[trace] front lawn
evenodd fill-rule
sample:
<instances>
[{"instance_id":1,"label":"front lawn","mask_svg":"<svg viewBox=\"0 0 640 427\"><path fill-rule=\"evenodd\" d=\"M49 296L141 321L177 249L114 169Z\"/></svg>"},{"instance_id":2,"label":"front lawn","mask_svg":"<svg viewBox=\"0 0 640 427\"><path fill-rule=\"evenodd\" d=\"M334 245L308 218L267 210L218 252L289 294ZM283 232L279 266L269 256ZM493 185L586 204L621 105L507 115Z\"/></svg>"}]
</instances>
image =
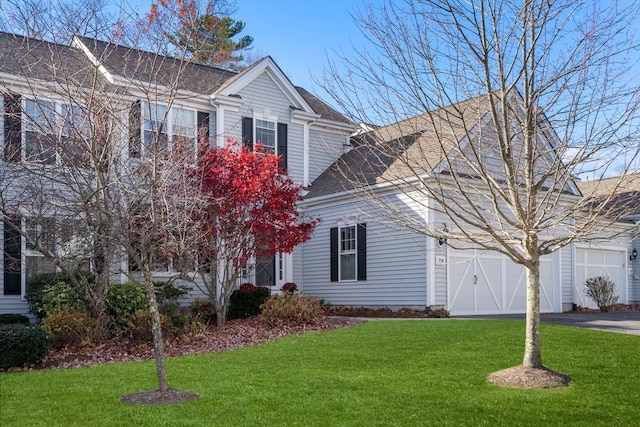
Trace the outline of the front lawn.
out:
<instances>
[{"instance_id":1,"label":"front lawn","mask_svg":"<svg viewBox=\"0 0 640 427\"><path fill-rule=\"evenodd\" d=\"M171 387L199 393L202 398L185 404L153 407L133 406L119 401L122 395L155 388L155 365L151 362L130 362L75 369L10 373L0 376L0 426L366 426L593 425L637 425L640 421L640 337L551 325L542 326L543 361L549 368L572 375L573 385L564 389L526 390L505 389L485 383L488 373L521 363L524 342L524 323L520 321L496 320L393 320L375 321L345 329L291 336L264 344L220 353L204 354L170 359L166 366Z\"/></svg>"}]
</instances>

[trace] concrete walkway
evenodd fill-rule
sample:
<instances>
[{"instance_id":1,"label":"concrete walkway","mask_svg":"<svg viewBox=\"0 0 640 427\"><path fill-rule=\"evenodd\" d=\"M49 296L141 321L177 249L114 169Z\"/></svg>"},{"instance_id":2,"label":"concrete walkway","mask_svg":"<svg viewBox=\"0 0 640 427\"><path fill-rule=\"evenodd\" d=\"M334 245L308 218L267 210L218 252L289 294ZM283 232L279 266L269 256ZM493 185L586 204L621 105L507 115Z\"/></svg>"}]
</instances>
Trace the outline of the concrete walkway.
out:
<instances>
[{"instance_id":1,"label":"concrete walkway","mask_svg":"<svg viewBox=\"0 0 640 427\"><path fill-rule=\"evenodd\" d=\"M615 311L607 313L595 312L541 313L541 323L556 324L577 327L587 328L626 334L640 335L640 310L630 310L628 311ZM524 314L516 314L514 315L497 315L475 316L463 316L455 318L482 318L505 319L514 319L525 320Z\"/></svg>"}]
</instances>

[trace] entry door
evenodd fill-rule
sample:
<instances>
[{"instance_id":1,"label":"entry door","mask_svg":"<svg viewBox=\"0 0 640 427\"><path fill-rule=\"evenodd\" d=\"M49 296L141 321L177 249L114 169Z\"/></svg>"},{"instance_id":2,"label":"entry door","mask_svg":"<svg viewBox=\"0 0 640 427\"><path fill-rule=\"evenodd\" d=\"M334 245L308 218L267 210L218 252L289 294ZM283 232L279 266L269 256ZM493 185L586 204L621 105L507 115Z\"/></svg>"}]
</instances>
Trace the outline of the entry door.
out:
<instances>
[{"instance_id":1,"label":"entry door","mask_svg":"<svg viewBox=\"0 0 640 427\"><path fill-rule=\"evenodd\" d=\"M274 287L276 284L276 268L275 257L259 257L257 263L256 262L255 280L256 281L255 286L261 286Z\"/></svg>"},{"instance_id":2,"label":"entry door","mask_svg":"<svg viewBox=\"0 0 640 427\"><path fill-rule=\"evenodd\" d=\"M576 261L575 265L576 271L574 285L574 303L580 306L597 309L598 308L594 301L585 295L585 283L587 279L599 276L607 277L615 283L617 295L620 303L627 303L627 297L626 287L627 283L625 272L626 268L626 255L624 251L607 250L597 249L582 249L578 248L576 251Z\"/></svg>"}]
</instances>

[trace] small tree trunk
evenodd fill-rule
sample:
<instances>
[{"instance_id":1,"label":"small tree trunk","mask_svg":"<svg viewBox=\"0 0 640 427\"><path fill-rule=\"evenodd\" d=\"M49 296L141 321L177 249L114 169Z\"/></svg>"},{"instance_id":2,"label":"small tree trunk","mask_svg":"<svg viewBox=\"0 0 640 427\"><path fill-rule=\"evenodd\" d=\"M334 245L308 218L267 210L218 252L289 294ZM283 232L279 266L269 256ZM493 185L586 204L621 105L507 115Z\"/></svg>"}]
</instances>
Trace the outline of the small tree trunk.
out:
<instances>
[{"instance_id":1,"label":"small tree trunk","mask_svg":"<svg viewBox=\"0 0 640 427\"><path fill-rule=\"evenodd\" d=\"M169 388L166 376L165 362L164 345L162 333L162 327L160 315L155 294L153 282L149 276L145 281L149 305L153 336L157 374L160 391L167 391Z\"/></svg>"},{"instance_id":2,"label":"small tree trunk","mask_svg":"<svg viewBox=\"0 0 640 427\"><path fill-rule=\"evenodd\" d=\"M526 283L526 325L525 350L523 363L524 367L539 368L543 367L541 360L540 329L540 265L539 254L532 255L531 265L526 267L527 272Z\"/></svg>"}]
</instances>

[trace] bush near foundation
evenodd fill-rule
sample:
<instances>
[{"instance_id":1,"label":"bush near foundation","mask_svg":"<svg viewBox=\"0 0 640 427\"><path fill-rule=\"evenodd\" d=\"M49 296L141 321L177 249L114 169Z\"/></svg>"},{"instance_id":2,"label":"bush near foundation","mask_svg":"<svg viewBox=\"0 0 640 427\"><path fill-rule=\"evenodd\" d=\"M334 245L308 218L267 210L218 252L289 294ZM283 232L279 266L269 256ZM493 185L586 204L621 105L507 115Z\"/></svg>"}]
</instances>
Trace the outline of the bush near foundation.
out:
<instances>
[{"instance_id":1,"label":"bush near foundation","mask_svg":"<svg viewBox=\"0 0 640 427\"><path fill-rule=\"evenodd\" d=\"M257 315L261 313L261 309L260 306L269 298L270 294L269 288L255 285L249 283L245 283L238 289L233 292L230 298L230 303L227 317L230 319L242 319Z\"/></svg>"},{"instance_id":2,"label":"bush near foundation","mask_svg":"<svg viewBox=\"0 0 640 427\"><path fill-rule=\"evenodd\" d=\"M6 313L4 314L0 314L0 324L18 324L29 325L30 321L28 317L24 315L20 314L10 313Z\"/></svg>"},{"instance_id":3,"label":"bush near foundation","mask_svg":"<svg viewBox=\"0 0 640 427\"><path fill-rule=\"evenodd\" d=\"M272 295L262 306L262 312L267 322L272 325L276 325L281 323L304 324L312 321L323 314L323 310L322 303L314 297L307 297L300 295L293 295L287 294L283 296L279 295Z\"/></svg>"},{"instance_id":4,"label":"bush near foundation","mask_svg":"<svg viewBox=\"0 0 640 427\"><path fill-rule=\"evenodd\" d=\"M49 341L46 332L39 325L6 324L0 326L0 370L5 370L12 367L20 367L27 363L38 363L49 353Z\"/></svg>"},{"instance_id":5,"label":"bush near foundation","mask_svg":"<svg viewBox=\"0 0 640 427\"><path fill-rule=\"evenodd\" d=\"M586 288L585 294L594 301L602 312L608 312L618 302L618 297L615 292L615 284L607 277L600 276L587 279L585 284Z\"/></svg>"}]
</instances>

